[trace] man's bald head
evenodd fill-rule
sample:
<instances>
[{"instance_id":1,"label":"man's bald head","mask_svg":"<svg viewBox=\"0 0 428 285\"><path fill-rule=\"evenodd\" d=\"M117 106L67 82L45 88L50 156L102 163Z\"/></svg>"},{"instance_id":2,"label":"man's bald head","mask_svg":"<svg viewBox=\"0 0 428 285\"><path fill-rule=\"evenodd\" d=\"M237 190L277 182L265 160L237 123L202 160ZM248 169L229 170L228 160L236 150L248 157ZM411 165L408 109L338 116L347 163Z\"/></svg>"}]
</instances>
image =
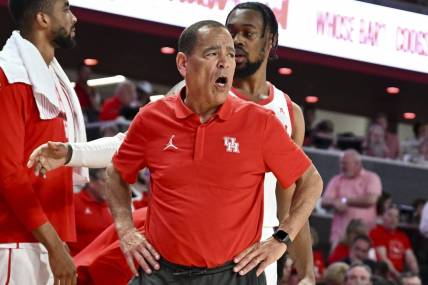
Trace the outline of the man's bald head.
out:
<instances>
[{"instance_id":1,"label":"man's bald head","mask_svg":"<svg viewBox=\"0 0 428 285\"><path fill-rule=\"evenodd\" d=\"M352 178L359 174L362 168L361 157L359 153L353 149L347 149L342 155L340 161L341 170L344 175L350 178Z\"/></svg>"}]
</instances>

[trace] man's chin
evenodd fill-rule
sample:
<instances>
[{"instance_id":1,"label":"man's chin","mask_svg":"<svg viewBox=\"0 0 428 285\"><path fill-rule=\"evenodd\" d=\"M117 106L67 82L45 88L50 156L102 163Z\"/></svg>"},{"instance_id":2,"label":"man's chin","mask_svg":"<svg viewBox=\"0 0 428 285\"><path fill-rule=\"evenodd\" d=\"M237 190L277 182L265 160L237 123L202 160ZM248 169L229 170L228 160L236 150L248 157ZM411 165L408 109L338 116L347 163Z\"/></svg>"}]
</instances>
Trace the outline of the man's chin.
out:
<instances>
[{"instance_id":1,"label":"man's chin","mask_svg":"<svg viewBox=\"0 0 428 285\"><path fill-rule=\"evenodd\" d=\"M225 102L229 93L230 89L226 89L224 90L216 90L215 93L215 97L217 102L221 104Z\"/></svg>"},{"instance_id":2,"label":"man's chin","mask_svg":"<svg viewBox=\"0 0 428 285\"><path fill-rule=\"evenodd\" d=\"M68 37L63 36L59 36L57 37L53 40L53 44L55 48L68 49L73 48L76 44L75 37L73 37L70 35L66 36Z\"/></svg>"},{"instance_id":3,"label":"man's chin","mask_svg":"<svg viewBox=\"0 0 428 285\"><path fill-rule=\"evenodd\" d=\"M61 43L57 43L57 47L63 49L70 49L76 46L76 41L73 39L69 39L71 40L60 42Z\"/></svg>"}]
</instances>

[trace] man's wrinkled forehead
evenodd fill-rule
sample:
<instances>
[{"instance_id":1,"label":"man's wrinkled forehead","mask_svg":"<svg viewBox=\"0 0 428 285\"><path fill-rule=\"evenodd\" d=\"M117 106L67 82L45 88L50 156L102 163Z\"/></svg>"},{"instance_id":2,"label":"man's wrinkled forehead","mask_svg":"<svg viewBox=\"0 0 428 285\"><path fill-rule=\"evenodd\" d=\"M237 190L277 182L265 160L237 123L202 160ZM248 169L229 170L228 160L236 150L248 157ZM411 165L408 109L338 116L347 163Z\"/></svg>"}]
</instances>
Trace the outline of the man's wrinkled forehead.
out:
<instances>
[{"instance_id":1,"label":"man's wrinkled forehead","mask_svg":"<svg viewBox=\"0 0 428 285\"><path fill-rule=\"evenodd\" d=\"M205 26L198 29L197 34L197 42L195 46L198 49L203 49L200 51L204 51L208 49L220 49L225 48L229 51L234 51L234 46L232 37L230 33L226 27L215 27ZM224 38L220 35L224 34Z\"/></svg>"}]
</instances>

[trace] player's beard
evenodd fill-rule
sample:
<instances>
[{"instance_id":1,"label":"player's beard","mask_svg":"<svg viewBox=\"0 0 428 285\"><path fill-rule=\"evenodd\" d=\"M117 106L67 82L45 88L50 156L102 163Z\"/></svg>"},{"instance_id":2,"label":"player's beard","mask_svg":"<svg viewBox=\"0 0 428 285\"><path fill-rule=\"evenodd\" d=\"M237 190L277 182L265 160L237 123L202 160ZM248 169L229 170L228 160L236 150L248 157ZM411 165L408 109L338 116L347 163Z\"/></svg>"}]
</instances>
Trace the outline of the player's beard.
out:
<instances>
[{"instance_id":1,"label":"player's beard","mask_svg":"<svg viewBox=\"0 0 428 285\"><path fill-rule=\"evenodd\" d=\"M74 47L76 43L74 38L71 36L72 32L71 32L74 27L71 28L69 33L65 30L66 29L62 27L55 31L55 32L53 40L55 47L59 48L68 49Z\"/></svg>"},{"instance_id":2,"label":"player's beard","mask_svg":"<svg viewBox=\"0 0 428 285\"><path fill-rule=\"evenodd\" d=\"M242 79L248 77L252 75L259 69L263 62L265 53L265 49L263 47L260 51L258 59L252 62L247 58L247 62L241 67L236 66L234 76L235 78Z\"/></svg>"}]
</instances>

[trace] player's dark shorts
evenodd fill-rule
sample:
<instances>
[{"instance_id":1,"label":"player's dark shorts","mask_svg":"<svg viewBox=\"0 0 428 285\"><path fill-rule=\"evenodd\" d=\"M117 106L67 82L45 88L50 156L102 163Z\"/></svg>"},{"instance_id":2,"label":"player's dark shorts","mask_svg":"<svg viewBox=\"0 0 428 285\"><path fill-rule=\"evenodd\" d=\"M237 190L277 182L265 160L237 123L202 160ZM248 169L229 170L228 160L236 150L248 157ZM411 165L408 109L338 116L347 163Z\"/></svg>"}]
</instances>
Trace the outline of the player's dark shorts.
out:
<instances>
[{"instance_id":1,"label":"player's dark shorts","mask_svg":"<svg viewBox=\"0 0 428 285\"><path fill-rule=\"evenodd\" d=\"M256 275L256 269L254 269L243 276L241 276L233 271L235 264L233 261L218 267L209 269L205 268L191 267L182 266L173 264L163 259L159 260L160 270L153 270L151 274L146 274L140 267L139 272L139 276L131 280L128 285L167 285L171 284L176 285L266 285L266 279L263 272L258 278Z\"/></svg>"}]
</instances>

